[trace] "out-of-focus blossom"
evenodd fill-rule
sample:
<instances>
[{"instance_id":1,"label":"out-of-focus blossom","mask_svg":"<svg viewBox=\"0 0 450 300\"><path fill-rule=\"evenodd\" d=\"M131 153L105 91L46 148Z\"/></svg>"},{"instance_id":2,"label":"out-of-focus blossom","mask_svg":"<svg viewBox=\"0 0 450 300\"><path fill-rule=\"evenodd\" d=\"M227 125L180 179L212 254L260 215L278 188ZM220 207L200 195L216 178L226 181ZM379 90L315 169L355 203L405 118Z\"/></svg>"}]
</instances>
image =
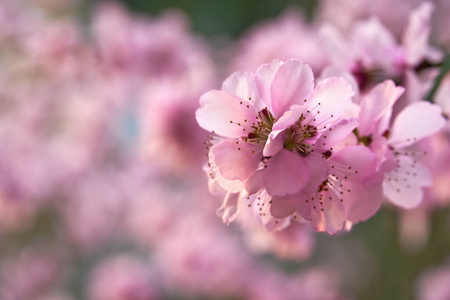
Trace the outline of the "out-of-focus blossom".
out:
<instances>
[{"instance_id":1,"label":"out-of-focus blossom","mask_svg":"<svg viewBox=\"0 0 450 300\"><path fill-rule=\"evenodd\" d=\"M190 84L199 83L198 76L202 77L205 81L212 80L202 76L206 69L211 71L206 49L200 41L188 34L187 21L183 14L175 11L167 12L156 19L132 18L123 7L113 2L100 4L93 18L92 30L94 41L101 63L107 70L128 73L133 77L137 75L149 79L160 79L166 77L172 77Z\"/></svg>"},{"instance_id":2,"label":"out-of-focus blossom","mask_svg":"<svg viewBox=\"0 0 450 300\"><path fill-rule=\"evenodd\" d=\"M0 282L0 298L6 300L13 300L32 299L46 295L53 290L59 279L61 272L61 264L62 260L61 253L58 252L58 249L46 248L36 250L28 249L17 253L15 257L11 257L8 259L4 259L1 263Z\"/></svg>"},{"instance_id":3,"label":"out-of-focus blossom","mask_svg":"<svg viewBox=\"0 0 450 300\"><path fill-rule=\"evenodd\" d=\"M190 173L194 169L198 170L199 158L204 155L201 146L206 134L196 126L194 115L198 98L201 94L210 89L215 81L215 70L206 45L198 38L193 36L188 29L188 23L184 15L177 11L167 12L154 19L132 17L124 8L114 3L104 3L97 8L92 27L94 43L101 69L109 76L125 82L129 89L124 96L127 100L124 109L124 134L133 139L135 149L133 153L146 159L152 164L164 167L173 172L183 172ZM130 140L125 141L130 145Z\"/></svg>"},{"instance_id":4,"label":"out-of-focus blossom","mask_svg":"<svg viewBox=\"0 0 450 300\"><path fill-rule=\"evenodd\" d=\"M298 58L311 67L315 74L318 74L323 67L328 63L328 58L325 51L320 43L315 27L306 23L304 19L299 12L291 9L283 14L276 20L263 23L256 26L241 37L237 48L233 56L230 72L241 71L247 71L254 72L261 64L268 63L275 59L286 60L293 58Z\"/></svg>"},{"instance_id":5,"label":"out-of-focus blossom","mask_svg":"<svg viewBox=\"0 0 450 300\"><path fill-rule=\"evenodd\" d=\"M324 44L332 60L332 65L336 68L352 73L357 81L361 92L365 92L376 84L390 78L397 82L404 83L407 76L417 76L416 72L420 72L425 64L439 62L443 57L441 52L429 44L428 40L430 33L430 20L435 7L431 2L425 2L410 12L408 22L403 34L400 44L392 33L375 17L363 21L359 21L353 25L347 36L344 35L331 25L324 25L320 32ZM414 96L422 99L424 95Z\"/></svg>"},{"instance_id":6,"label":"out-of-focus blossom","mask_svg":"<svg viewBox=\"0 0 450 300\"><path fill-rule=\"evenodd\" d=\"M374 1L328 0L324 0L320 2L316 18L320 21L331 22L342 30L347 31L357 22L362 19L366 19L375 15L384 24L398 36L402 33L403 27L407 19L409 13L419 2L419 0L403 0L397 1L395 6L393 7L391 2L387 0Z\"/></svg>"},{"instance_id":7,"label":"out-of-focus blossom","mask_svg":"<svg viewBox=\"0 0 450 300\"><path fill-rule=\"evenodd\" d=\"M248 294L245 299L257 299L266 300L273 299L292 300L297 299L302 300L315 299L334 300L343 299L336 290L337 280L333 273L325 269L318 268L292 274L289 276L275 272L269 272L270 270L262 270L251 277L248 287ZM264 274L262 277L258 274Z\"/></svg>"},{"instance_id":8,"label":"out-of-focus blossom","mask_svg":"<svg viewBox=\"0 0 450 300\"><path fill-rule=\"evenodd\" d=\"M417 253L423 250L426 246L429 239L430 229L430 217L427 210L423 208L426 204L413 209L402 211L399 220L399 236L400 242L405 252L412 253L412 254ZM426 197L424 202L428 201Z\"/></svg>"},{"instance_id":9,"label":"out-of-focus blossom","mask_svg":"<svg viewBox=\"0 0 450 300\"><path fill-rule=\"evenodd\" d=\"M435 103L439 105L442 108L443 112L447 118L447 119L450 118L450 75L448 75L443 78L435 95ZM450 131L450 126L447 126L447 131ZM450 122L447 122L447 124L450 124Z\"/></svg>"},{"instance_id":10,"label":"out-of-focus blossom","mask_svg":"<svg viewBox=\"0 0 450 300\"><path fill-rule=\"evenodd\" d=\"M439 267L431 269L423 273L420 277L417 283L417 300L442 300L449 299L450 295L450 287L448 283L450 279L450 268L444 265Z\"/></svg>"},{"instance_id":11,"label":"out-of-focus blossom","mask_svg":"<svg viewBox=\"0 0 450 300\"><path fill-rule=\"evenodd\" d=\"M110 257L99 263L92 272L89 277L88 290L88 299L95 300L149 300L160 299L158 290L155 286L155 278L153 278L152 272L148 264L131 255L124 254L114 257Z\"/></svg>"},{"instance_id":12,"label":"out-of-focus blossom","mask_svg":"<svg viewBox=\"0 0 450 300\"><path fill-rule=\"evenodd\" d=\"M141 131L138 137L137 146L139 155L156 165L163 167L176 173L187 174L197 173L201 171L200 167L206 154L204 147L204 143L207 133L203 130L199 128L195 120L195 111L197 106L199 94L199 90L193 90L191 86L175 81L163 81L145 88L140 96L140 100L137 105L137 124ZM203 91L206 91L208 84L206 84Z\"/></svg>"},{"instance_id":13,"label":"out-of-focus blossom","mask_svg":"<svg viewBox=\"0 0 450 300\"><path fill-rule=\"evenodd\" d=\"M156 250L155 258L161 271L161 277L164 286L171 289L175 292L188 296L219 297L240 297L245 286L248 273L252 271L252 260L238 242L236 236L232 236L216 223L207 221L203 217L193 214L189 214L183 218L182 222L176 224L176 226L167 237L160 241Z\"/></svg>"},{"instance_id":14,"label":"out-of-focus blossom","mask_svg":"<svg viewBox=\"0 0 450 300\"><path fill-rule=\"evenodd\" d=\"M64 221L69 238L83 249L88 250L94 249L110 240L117 231L122 220L123 214L124 201L120 185L117 178L114 174L101 173L99 174L92 174L80 181L75 183L72 188L68 189L69 197L65 204L61 206L64 217Z\"/></svg>"},{"instance_id":15,"label":"out-of-focus blossom","mask_svg":"<svg viewBox=\"0 0 450 300\"><path fill-rule=\"evenodd\" d=\"M342 30L347 31L357 22L362 19L366 19L370 17L376 17L392 31L397 37L401 36L408 17L408 13L420 4L427 1L419 0L404 0L396 1L396 5L393 7L391 2L386 0L375 1L325 0L320 3L316 18L320 21L331 22ZM450 40L445 30L448 26L449 22L447 17L450 10L449 1L441 0L434 0L433 3L439 8L436 12L432 20L432 40L441 45L448 47L450 44Z\"/></svg>"}]
</instances>

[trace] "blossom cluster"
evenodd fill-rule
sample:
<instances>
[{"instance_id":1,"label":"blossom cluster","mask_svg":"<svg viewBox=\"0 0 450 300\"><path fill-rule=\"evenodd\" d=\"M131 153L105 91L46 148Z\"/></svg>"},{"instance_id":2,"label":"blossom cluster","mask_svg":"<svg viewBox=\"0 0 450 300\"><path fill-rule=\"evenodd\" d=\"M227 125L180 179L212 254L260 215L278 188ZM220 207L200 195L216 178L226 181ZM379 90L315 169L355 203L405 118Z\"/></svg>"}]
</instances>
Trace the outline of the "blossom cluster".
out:
<instances>
[{"instance_id":1,"label":"blossom cluster","mask_svg":"<svg viewBox=\"0 0 450 300\"><path fill-rule=\"evenodd\" d=\"M317 30L323 41L321 45L329 52L328 62L324 63L319 76L315 78L313 69L298 57L283 61L276 59L259 67L253 72L235 72L224 81L221 90L208 91L200 99L200 107L196 112L197 123L212 134L207 139L208 159L206 170L210 179L211 191L226 195L218 213L226 224L232 222L243 207L250 207L260 223L270 230L282 230L294 221L309 222L315 230L333 234L374 216L385 198L398 207L408 209L416 207L423 201L424 189L432 186L433 179L430 171L422 161L423 156L431 154L419 147L420 142L438 133L446 124L442 107L425 100L426 79L419 79L422 69L428 69L444 56L442 52L429 44L430 22L435 6L427 1L411 11L401 44L375 17L356 23L346 38L333 25L325 24Z\"/></svg>"}]
</instances>

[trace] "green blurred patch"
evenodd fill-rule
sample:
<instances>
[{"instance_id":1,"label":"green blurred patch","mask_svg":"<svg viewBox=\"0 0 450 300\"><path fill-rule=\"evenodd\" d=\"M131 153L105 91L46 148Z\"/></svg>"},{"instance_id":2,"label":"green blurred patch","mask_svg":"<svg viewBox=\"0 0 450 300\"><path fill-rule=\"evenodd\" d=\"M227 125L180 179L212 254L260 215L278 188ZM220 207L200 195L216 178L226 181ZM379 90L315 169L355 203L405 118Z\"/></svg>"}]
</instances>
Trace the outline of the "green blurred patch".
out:
<instances>
[{"instance_id":1,"label":"green blurred patch","mask_svg":"<svg viewBox=\"0 0 450 300\"><path fill-rule=\"evenodd\" d=\"M133 11L141 13L147 13L151 15L156 15L169 8L176 8L185 12L191 20L194 31L208 36L225 35L236 37L256 22L277 16L288 8L295 8L304 11L306 16L310 18L317 2L314 0L304 0L300 1L288 0L280 0L278 1L268 0L166 0L156 1L130 0L120 0L125 4Z\"/></svg>"}]
</instances>

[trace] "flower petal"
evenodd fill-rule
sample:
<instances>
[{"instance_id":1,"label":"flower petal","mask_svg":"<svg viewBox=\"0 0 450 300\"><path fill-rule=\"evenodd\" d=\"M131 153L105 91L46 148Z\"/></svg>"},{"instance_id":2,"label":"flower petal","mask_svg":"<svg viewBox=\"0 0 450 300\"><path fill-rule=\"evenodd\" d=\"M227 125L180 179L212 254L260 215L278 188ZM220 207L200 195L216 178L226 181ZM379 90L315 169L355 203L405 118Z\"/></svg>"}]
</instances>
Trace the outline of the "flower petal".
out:
<instances>
[{"instance_id":1,"label":"flower petal","mask_svg":"<svg viewBox=\"0 0 450 300\"><path fill-rule=\"evenodd\" d=\"M389 145L397 149L409 146L424 138L429 136L437 132L445 126L445 120L442 116L442 111L440 107L429 102L421 101L423 102L414 103L404 108L397 116L392 126L392 130L388 140Z\"/></svg>"},{"instance_id":2,"label":"flower petal","mask_svg":"<svg viewBox=\"0 0 450 300\"><path fill-rule=\"evenodd\" d=\"M351 31L352 45L357 53L356 57L358 58L359 62L364 68L369 69L380 67L389 71L396 73L398 65L402 62L403 49L398 44L395 37L380 21L377 17L373 17L366 20L355 23Z\"/></svg>"},{"instance_id":3,"label":"flower petal","mask_svg":"<svg viewBox=\"0 0 450 300\"><path fill-rule=\"evenodd\" d=\"M236 180L243 181L247 179L255 173L262 158L260 146L241 141L231 140L225 140L213 146L210 151L214 156L214 163L217 165L220 175L229 180Z\"/></svg>"},{"instance_id":4,"label":"flower petal","mask_svg":"<svg viewBox=\"0 0 450 300\"><path fill-rule=\"evenodd\" d=\"M348 43L346 38L334 25L328 24L323 24L319 29L318 35L327 52L332 63L340 68L347 69L353 64L355 55L353 47Z\"/></svg>"},{"instance_id":5,"label":"flower petal","mask_svg":"<svg viewBox=\"0 0 450 300\"><path fill-rule=\"evenodd\" d=\"M283 147L284 142L285 138L285 134L281 133L285 131L284 130L280 130L280 131L273 132L270 134L268 139L265 144L263 152L263 156L268 157L270 157L276 155Z\"/></svg>"},{"instance_id":6,"label":"flower petal","mask_svg":"<svg viewBox=\"0 0 450 300\"><path fill-rule=\"evenodd\" d=\"M307 184L303 190L309 193L314 193L318 190L320 185L326 180L328 176L329 166L327 159L323 156L318 155L314 155L310 154L304 158L307 162L309 167L310 178Z\"/></svg>"},{"instance_id":7,"label":"flower petal","mask_svg":"<svg viewBox=\"0 0 450 300\"><path fill-rule=\"evenodd\" d=\"M383 182L383 191L386 197L392 202L398 206L408 209L418 206L421 202L423 197L423 188L428 187L432 185L432 177L430 172L421 162L416 162L413 158L403 155L396 156L398 164L398 168L392 171L385 173L385 178Z\"/></svg>"},{"instance_id":8,"label":"flower petal","mask_svg":"<svg viewBox=\"0 0 450 300\"><path fill-rule=\"evenodd\" d=\"M254 175L247 180L245 185L245 189L248 194L248 195L252 195L256 193L263 188L264 188L264 185L262 177L262 171L257 171Z\"/></svg>"},{"instance_id":9,"label":"flower petal","mask_svg":"<svg viewBox=\"0 0 450 300\"><path fill-rule=\"evenodd\" d=\"M322 207L316 206L311 209L311 224L316 231L326 231L330 234L334 234L338 231L343 229L346 218L345 211L343 206L341 202L333 197L333 200L324 200ZM331 192L327 192L324 198L329 199L330 195L335 196Z\"/></svg>"},{"instance_id":10,"label":"flower petal","mask_svg":"<svg viewBox=\"0 0 450 300\"><path fill-rule=\"evenodd\" d=\"M378 136L383 134L389 124L386 122L379 122L386 116L389 122L393 106L398 99L404 92L404 87L396 87L394 82L391 80L386 80L373 88L363 99L359 116L360 124L358 127L358 132L360 136L367 136L371 134Z\"/></svg>"},{"instance_id":11,"label":"flower petal","mask_svg":"<svg viewBox=\"0 0 450 300\"><path fill-rule=\"evenodd\" d=\"M330 126L328 130L323 133L315 143L317 147L329 149L336 145L338 143L345 139L359 124L358 119L353 118L351 119L344 119Z\"/></svg>"},{"instance_id":12,"label":"flower petal","mask_svg":"<svg viewBox=\"0 0 450 300\"><path fill-rule=\"evenodd\" d=\"M223 222L228 225L230 223L235 219L239 211L239 207L240 201L239 193L227 193L222 204L217 210L216 212L217 216L221 217Z\"/></svg>"},{"instance_id":13,"label":"flower petal","mask_svg":"<svg viewBox=\"0 0 450 300\"><path fill-rule=\"evenodd\" d=\"M275 118L278 118L294 104L301 104L306 99L308 99L314 87L314 77L311 69L308 65L304 65L299 59L291 59L281 66L276 74L271 86L271 94L272 112Z\"/></svg>"},{"instance_id":14,"label":"flower petal","mask_svg":"<svg viewBox=\"0 0 450 300\"><path fill-rule=\"evenodd\" d=\"M339 151L333 154L329 160L329 165L330 163L332 169L336 168L335 172L338 174L338 172L345 176L345 180L357 182L365 182L369 178L374 175L376 171L377 161L376 156L369 148L359 145L354 146L350 146L346 147ZM336 170L339 168L340 170Z\"/></svg>"},{"instance_id":15,"label":"flower petal","mask_svg":"<svg viewBox=\"0 0 450 300\"><path fill-rule=\"evenodd\" d=\"M302 157L287 150L283 149L270 159L267 167L263 174L263 180L268 194L272 196L283 196L289 194L294 194L300 191L306 184L310 178L309 169L306 161Z\"/></svg>"},{"instance_id":16,"label":"flower petal","mask_svg":"<svg viewBox=\"0 0 450 300\"><path fill-rule=\"evenodd\" d=\"M252 103L247 100L243 99L237 97L221 91L214 90L206 93L200 97L200 103L201 107L196 111L196 118L199 125L204 129L224 137L237 138L247 135L247 132L251 130L250 125L256 121L256 114L252 107Z\"/></svg>"},{"instance_id":17,"label":"flower petal","mask_svg":"<svg viewBox=\"0 0 450 300\"><path fill-rule=\"evenodd\" d=\"M294 123L299 120L299 119L302 114L305 115L307 112L307 108L303 106L299 105L292 105L289 110L284 113L274 124L272 128L272 132L277 132L281 131L285 129Z\"/></svg>"},{"instance_id":18,"label":"flower petal","mask_svg":"<svg viewBox=\"0 0 450 300\"><path fill-rule=\"evenodd\" d=\"M280 134L287 128L298 120L302 114L306 114L307 110L304 106L297 105L293 105L290 109L281 116L275 123L272 128L272 132L270 133L264 149L263 155L267 157L275 155L277 152L283 148L284 134Z\"/></svg>"},{"instance_id":19,"label":"flower petal","mask_svg":"<svg viewBox=\"0 0 450 300\"><path fill-rule=\"evenodd\" d=\"M314 120L315 124L326 124L328 120L333 122L342 116L345 111L351 106L354 92L350 84L345 79L333 77L328 79L323 80L317 85L312 94L311 99L306 105L314 116Z\"/></svg>"},{"instance_id":20,"label":"flower petal","mask_svg":"<svg viewBox=\"0 0 450 300\"><path fill-rule=\"evenodd\" d=\"M350 183L346 185L352 192L347 195L343 203L346 208L347 215L347 219L353 223L357 223L361 221L365 221L375 214L380 208L382 203L383 197L383 190L381 185L370 186L362 184L356 183Z\"/></svg>"},{"instance_id":21,"label":"flower petal","mask_svg":"<svg viewBox=\"0 0 450 300\"><path fill-rule=\"evenodd\" d=\"M292 195L286 195L288 196L278 197L276 196L272 197L270 208L270 212L274 218L284 218L290 215L294 212L295 212L295 209L292 204Z\"/></svg>"},{"instance_id":22,"label":"flower petal","mask_svg":"<svg viewBox=\"0 0 450 300\"><path fill-rule=\"evenodd\" d=\"M222 194L224 193L224 190L233 193L237 193L241 191L244 187L244 182L237 180L230 180L226 179L220 175L217 165L215 163L215 158L214 153L210 151L208 155L209 157L209 167L204 168L207 173L209 177L209 182L208 184L210 192L215 195Z\"/></svg>"},{"instance_id":23,"label":"flower petal","mask_svg":"<svg viewBox=\"0 0 450 300\"><path fill-rule=\"evenodd\" d=\"M428 42L431 29L431 16L435 8L434 4L430 2L424 2L410 13L409 19L403 39L403 44L406 50L405 58L408 65L414 66L421 62L425 57L429 46Z\"/></svg>"},{"instance_id":24,"label":"flower petal","mask_svg":"<svg viewBox=\"0 0 450 300\"><path fill-rule=\"evenodd\" d=\"M439 87L435 95L435 103L441 106L445 114L450 115L450 74L447 74L441 82Z\"/></svg>"},{"instance_id":25,"label":"flower petal","mask_svg":"<svg viewBox=\"0 0 450 300\"><path fill-rule=\"evenodd\" d=\"M255 103L255 101L259 101L259 97L255 81L255 75L249 72L235 72L224 81L222 85L222 91L223 91L231 95L237 96L241 99L249 100L251 102Z\"/></svg>"},{"instance_id":26,"label":"flower petal","mask_svg":"<svg viewBox=\"0 0 450 300\"><path fill-rule=\"evenodd\" d=\"M272 63L262 65L256 70L255 75L256 78L255 81L257 85L258 91L262 101L267 106L270 111L272 111L271 100L271 86L275 76L278 70L283 64L282 60L276 59L271 62Z\"/></svg>"}]
</instances>

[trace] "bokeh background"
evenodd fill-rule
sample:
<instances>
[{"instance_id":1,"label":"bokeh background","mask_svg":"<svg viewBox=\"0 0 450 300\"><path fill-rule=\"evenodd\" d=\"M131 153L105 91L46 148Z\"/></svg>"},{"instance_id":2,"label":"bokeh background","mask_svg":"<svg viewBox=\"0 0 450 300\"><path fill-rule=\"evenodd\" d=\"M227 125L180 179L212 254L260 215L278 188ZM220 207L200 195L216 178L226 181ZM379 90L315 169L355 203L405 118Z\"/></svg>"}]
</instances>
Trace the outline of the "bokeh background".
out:
<instances>
[{"instance_id":1,"label":"bokeh background","mask_svg":"<svg viewBox=\"0 0 450 300\"><path fill-rule=\"evenodd\" d=\"M259 227L244 221L225 226L215 214L222 200L210 195L202 167L206 160L205 133L195 123L194 114L200 94L220 87L221 82L237 68L236 58L258 29L294 18L293 24L315 27L322 20L333 20L323 7L330 1L254 0L239 1L183 0L150 1L130 0L115 1L49 0L22 1L0 0L0 300L68 299L121 300L183 299L426 299L426 287L441 291L450 281L445 268L450 265L450 211L445 201L432 207L406 211L387 205L368 221L355 225L350 231L331 236L302 227L284 235L262 232ZM373 9L398 37L401 31L393 19L405 23L408 7L414 7L421 1L400 1L404 10L395 18L386 11ZM433 43L448 50L450 36L440 33L441 25L434 25ZM342 11L334 14L336 24ZM367 18L366 12L357 17Z\"/></svg>"}]
</instances>

